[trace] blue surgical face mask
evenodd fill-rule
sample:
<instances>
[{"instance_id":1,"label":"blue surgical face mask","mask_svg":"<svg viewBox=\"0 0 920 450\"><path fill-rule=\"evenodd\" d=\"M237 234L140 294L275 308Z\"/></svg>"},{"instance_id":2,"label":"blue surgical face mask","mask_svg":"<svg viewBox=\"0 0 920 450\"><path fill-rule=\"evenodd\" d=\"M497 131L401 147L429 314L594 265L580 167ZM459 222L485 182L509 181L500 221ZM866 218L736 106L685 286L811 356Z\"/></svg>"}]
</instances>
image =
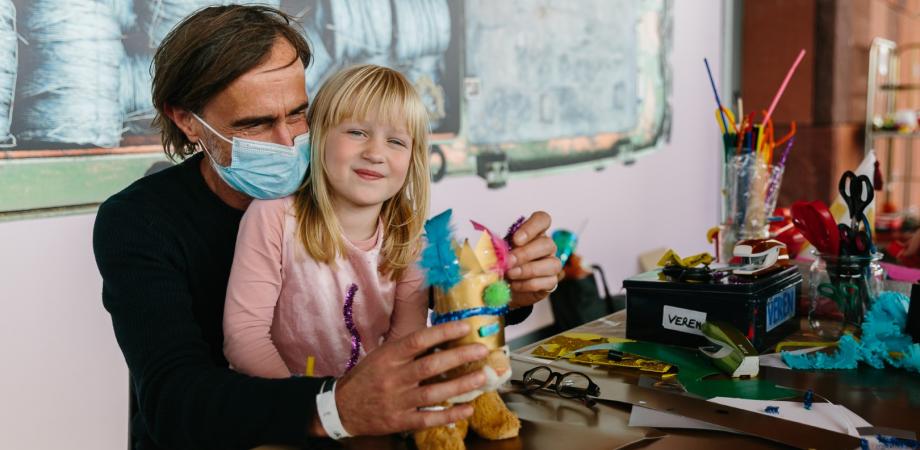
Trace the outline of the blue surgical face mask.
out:
<instances>
[{"instance_id":1,"label":"blue surgical face mask","mask_svg":"<svg viewBox=\"0 0 920 450\"><path fill-rule=\"evenodd\" d=\"M215 170L224 182L237 191L257 199L276 199L292 194L300 185L309 166L310 150L310 138L308 132L295 137L291 146L234 137L232 141L222 135L197 115L193 113L194 117L217 137L231 144L231 164L227 167L221 166L216 160L210 150L202 146L209 157Z\"/></svg>"}]
</instances>

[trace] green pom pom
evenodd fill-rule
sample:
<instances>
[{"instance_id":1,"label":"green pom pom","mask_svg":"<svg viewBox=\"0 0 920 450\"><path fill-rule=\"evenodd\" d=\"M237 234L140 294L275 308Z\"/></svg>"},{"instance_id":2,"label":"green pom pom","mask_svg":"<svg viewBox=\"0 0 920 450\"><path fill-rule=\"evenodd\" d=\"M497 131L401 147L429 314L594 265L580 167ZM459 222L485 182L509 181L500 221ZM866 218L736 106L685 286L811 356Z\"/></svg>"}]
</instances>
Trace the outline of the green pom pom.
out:
<instances>
[{"instance_id":1,"label":"green pom pom","mask_svg":"<svg viewBox=\"0 0 920 450\"><path fill-rule=\"evenodd\" d=\"M483 293L483 298L486 305L490 307L499 307L507 305L509 302L511 297L511 293L509 285L505 281L501 280L488 285Z\"/></svg>"}]
</instances>

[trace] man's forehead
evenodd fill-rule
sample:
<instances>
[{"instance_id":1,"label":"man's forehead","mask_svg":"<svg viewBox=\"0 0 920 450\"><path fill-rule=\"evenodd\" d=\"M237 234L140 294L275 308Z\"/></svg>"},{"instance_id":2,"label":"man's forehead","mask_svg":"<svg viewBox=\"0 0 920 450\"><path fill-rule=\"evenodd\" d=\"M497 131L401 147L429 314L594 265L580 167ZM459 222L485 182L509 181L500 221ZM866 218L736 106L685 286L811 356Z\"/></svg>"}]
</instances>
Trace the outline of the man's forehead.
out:
<instances>
[{"instance_id":1,"label":"man's forehead","mask_svg":"<svg viewBox=\"0 0 920 450\"><path fill-rule=\"evenodd\" d=\"M303 64L294 52L293 48L283 40L279 40L268 57L261 63L235 80L214 99L214 105L220 111L214 111L228 119L252 116L278 115L283 109L285 113L307 102L304 68Z\"/></svg>"},{"instance_id":2,"label":"man's forehead","mask_svg":"<svg viewBox=\"0 0 920 450\"><path fill-rule=\"evenodd\" d=\"M293 47L283 39L278 39L272 48L268 56L259 64L249 72L256 75L289 70L298 70L303 71L304 67L303 63Z\"/></svg>"},{"instance_id":3,"label":"man's forehead","mask_svg":"<svg viewBox=\"0 0 920 450\"><path fill-rule=\"evenodd\" d=\"M295 54L291 48L289 52L277 52L273 50L271 54L262 62L243 74L240 79L246 78L267 79L282 79L294 76L304 77L304 65L300 58Z\"/></svg>"},{"instance_id":4,"label":"man's forehead","mask_svg":"<svg viewBox=\"0 0 920 450\"><path fill-rule=\"evenodd\" d=\"M268 54L259 64L243 74L237 79L230 83L229 87L239 84L262 83L272 83L277 84L305 79L303 63L293 46L285 39L280 38L275 41Z\"/></svg>"}]
</instances>

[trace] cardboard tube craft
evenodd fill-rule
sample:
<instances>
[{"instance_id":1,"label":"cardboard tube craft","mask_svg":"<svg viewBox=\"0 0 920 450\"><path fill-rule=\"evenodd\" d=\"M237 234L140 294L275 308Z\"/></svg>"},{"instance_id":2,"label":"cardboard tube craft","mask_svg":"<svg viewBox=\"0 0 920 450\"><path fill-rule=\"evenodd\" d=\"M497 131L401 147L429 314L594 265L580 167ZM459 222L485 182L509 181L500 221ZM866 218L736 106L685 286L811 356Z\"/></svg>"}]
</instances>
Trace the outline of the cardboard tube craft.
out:
<instances>
[{"instance_id":1,"label":"cardboard tube craft","mask_svg":"<svg viewBox=\"0 0 920 450\"><path fill-rule=\"evenodd\" d=\"M482 388L451 398L447 403L431 406L432 409L445 408L453 404L472 403L474 412L470 419L450 425L426 429L414 433L414 440L418 450L451 449L465 449L464 441L469 427L482 438L493 440L512 438L518 436L520 425L519 419L508 409L496 390L512 376L507 344L504 340L504 318L510 299L510 288L503 278L507 265L509 251L508 244L483 226L473 222L474 227L482 233L474 247L467 240L462 244L455 243L450 228L451 209L427 221L425 228L427 242L420 264L425 271L427 280L434 290L434 305L431 320L433 325L453 321L466 321L470 326L471 334L445 344L442 350L470 343L481 343L491 350L485 359L461 366L442 375L432 382L452 379L479 370L485 373L488 382Z\"/></svg>"}]
</instances>

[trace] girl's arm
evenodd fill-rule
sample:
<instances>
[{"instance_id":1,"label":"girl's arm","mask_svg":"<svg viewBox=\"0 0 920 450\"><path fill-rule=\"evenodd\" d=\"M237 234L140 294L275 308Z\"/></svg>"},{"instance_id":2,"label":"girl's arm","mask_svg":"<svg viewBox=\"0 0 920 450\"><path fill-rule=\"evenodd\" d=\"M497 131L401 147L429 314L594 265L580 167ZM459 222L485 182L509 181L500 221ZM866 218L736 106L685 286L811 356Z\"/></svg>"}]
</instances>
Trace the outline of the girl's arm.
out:
<instances>
[{"instance_id":1,"label":"girl's arm","mask_svg":"<svg viewBox=\"0 0 920 450\"><path fill-rule=\"evenodd\" d=\"M428 309L428 290L424 282L424 273L414 263L404 274L401 280L397 282L395 290L395 299L390 328L387 334L387 340L398 339L426 326Z\"/></svg>"},{"instance_id":2,"label":"girl's arm","mask_svg":"<svg viewBox=\"0 0 920 450\"><path fill-rule=\"evenodd\" d=\"M267 378L289 378L291 374L271 339L270 331L275 307L281 290L282 276L281 269L284 216L287 202L282 199L267 201L254 200L248 208L240 224L234 257L228 285L223 319L224 341L224 354L234 369L245 374Z\"/></svg>"}]
</instances>

